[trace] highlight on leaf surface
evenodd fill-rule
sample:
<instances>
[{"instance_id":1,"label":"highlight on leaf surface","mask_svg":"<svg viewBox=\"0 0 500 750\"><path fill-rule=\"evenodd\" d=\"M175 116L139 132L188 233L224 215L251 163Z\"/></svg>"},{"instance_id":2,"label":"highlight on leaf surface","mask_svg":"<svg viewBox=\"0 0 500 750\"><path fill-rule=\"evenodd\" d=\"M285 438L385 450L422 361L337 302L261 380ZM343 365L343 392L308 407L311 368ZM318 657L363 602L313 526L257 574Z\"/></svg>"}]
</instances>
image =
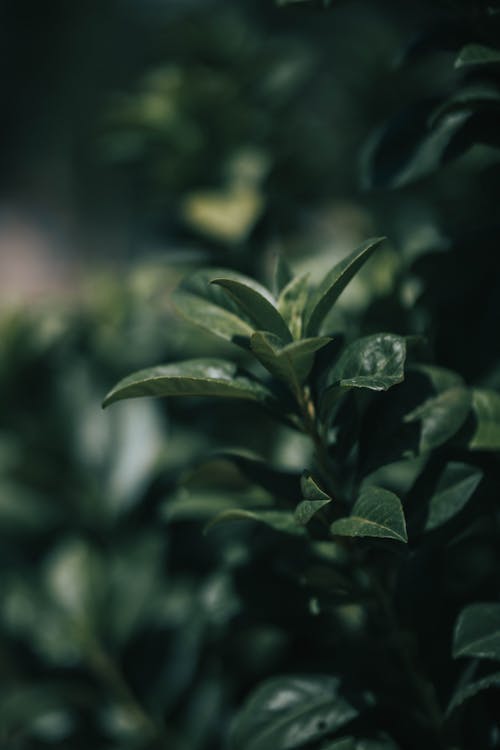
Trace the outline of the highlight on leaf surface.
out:
<instances>
[{"instance_id":1,"label":"highlight on leaf surface","mask_svg":"<svg viewBox=\"0 0 500 750\"><path fill-rule=\"evenodd\" d=\"M218 359L194 359L177 363L154 367L139 371L123 379L109 392L103 403L104 407L123 399L150 396L158 397L171 396L210 396L236 398L271 403L276 400L273 394L265 385L248 374L241 371L235 363Z\"/></svg>"},{"instance_id":2,"label":"highlight on leaf surface","mask_svg":"<svg viewBox=\"0 0 500 750\"><path fill-rule=\"evenodd\" d=\"M367 537L391 539L401 542L408 542L405 519L401 502L395 494L387 490L377 487L368 487L363 489L358 499L353 506L350 516L337 520L330 526L330 530L333 535L356 537Z\"/></svg>"}]
</instances>

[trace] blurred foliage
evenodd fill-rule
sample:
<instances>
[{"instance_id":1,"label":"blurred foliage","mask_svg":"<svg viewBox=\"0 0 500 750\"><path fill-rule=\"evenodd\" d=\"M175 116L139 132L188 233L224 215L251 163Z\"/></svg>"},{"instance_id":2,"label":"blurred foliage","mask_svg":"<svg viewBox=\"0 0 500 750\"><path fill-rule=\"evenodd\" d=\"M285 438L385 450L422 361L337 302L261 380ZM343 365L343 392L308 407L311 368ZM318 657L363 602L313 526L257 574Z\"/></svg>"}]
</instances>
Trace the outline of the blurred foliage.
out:
<instances>
[{"instance_id":1,"label":"blurred foliage","mask_svg":"<svg viewBox=\"0 0 500 750\"><path fill-rule=\"evenodd\" d=\"M230 356L255 373L248 354L200 332L174 313L171 293L180 279L203 263L216 263L269 281L277 247L297 271L317 278L368 234L386 233L391 239L350 284L326 322L340 342L385 331L408 336L424 360L460 373L446 388L500 388L498 220L498 9L493 1L347 3L199 0L139 3L110 1L79 4L22 2L5 5L3 162L3 189L46 209L76 212L85 250L95 238L94 256L137 257L129 272L93 273L75 301L1 313L0 326L0 533L3 576L0 597L0 745L10 750L154 748L214 750L225 747L231 722L245 697L268 676L348 672L366 691L378 686L381 628L367 636L366 609L346 595L345 559L334 559L340 574L326 564L332 551L321 546L313 566L300 541L259 524L221 524L203 536L203 523L240 502L257 510L301 498L300 472L313 459L308 441L247 403L226 401L216 411L209 399L123 402L103 414L99 404L110 385L131 371L184 358ZM475 412L491 419L477 439L474 469L463 474L464 454L458 448L442 477L439 462L401 459L406 439L427 415L396 389L368 402L350 397L342 409L351 415L338 435L348 478L355 457L387 489L406 495L416 528L423 532L419 498L474 486L479 469L485 474L476 497L443 532L439 502L427 521L435 527L426 546L413 549L397 589L398 614L411 649L425 651L424 665L439 686L438 701L449 710L459 750L500 748L497 676L470 644L470 609L463 610L454 651L468 662L450 661L451 635L462 607L498 601L498 453L483 451L497 428L499 414L476 398ZM382 675L391 688L370 739L334 740L326 748L389 749L396 715L401 748L427 747L425 732L409 737L398 701L413 702L389 659ZM370 440L351 452L361 422ZM401 435L397 414L414 412ZM418 392L427 373L410 375ZM240 750L248 745L248 733L242 722ZM333 678L325 678L324 692L337 690Z\"/></svg>"}]
</instances>

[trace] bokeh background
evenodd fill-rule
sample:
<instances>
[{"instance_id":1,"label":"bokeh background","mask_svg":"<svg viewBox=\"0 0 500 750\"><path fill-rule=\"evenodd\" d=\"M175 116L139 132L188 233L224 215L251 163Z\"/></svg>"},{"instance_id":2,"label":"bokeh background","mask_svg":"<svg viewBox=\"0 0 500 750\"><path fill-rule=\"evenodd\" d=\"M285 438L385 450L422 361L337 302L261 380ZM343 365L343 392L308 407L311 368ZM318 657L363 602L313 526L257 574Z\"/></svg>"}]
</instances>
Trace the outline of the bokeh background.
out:
<instances>
[{"instance_id":1,"label":"bokeh background","mask_svg":"<svg viewBox=\"0 0 500 750\"><path fill-rule=\"evenodd\" d=\"M2 118L0 124L0 522L0 745L15 750L46 748L211 750L222 749L231 717L247 691L266 676L292 667L296 671L328 667L320 648L329 638L309 615L308 594L292 570L280 563L271 533L231 527L203 535L203 523L237 494L255 495L257 489L220 452L234 446L264 454L287 471L307 464L307 445L243 405L217 407L203 400L121 403L102 413L100 401L115 381L132 370L180 358L224 354L228 349L176 317L169 294L185 274L203 265L228 266L269 281L278 250L298 269L318 276L368 236L387 235L385 248L343 296L333 326L347 334L383 330L426 335L435 360L486 387L500 386L498 344L493 335L498 318L498 153L494 136L427 161L409 159L405 145L428 107L454 91L463 73L454 68L454 37L430 56L415 39L427 26L454 19L453 33L460 39L459 17L472 3L369 1L275 3L269 0L94 0L77 3L2 2L0 36ZM404 132L374 157L374 133L396 114Z\"/></svg>"}]
</instances>

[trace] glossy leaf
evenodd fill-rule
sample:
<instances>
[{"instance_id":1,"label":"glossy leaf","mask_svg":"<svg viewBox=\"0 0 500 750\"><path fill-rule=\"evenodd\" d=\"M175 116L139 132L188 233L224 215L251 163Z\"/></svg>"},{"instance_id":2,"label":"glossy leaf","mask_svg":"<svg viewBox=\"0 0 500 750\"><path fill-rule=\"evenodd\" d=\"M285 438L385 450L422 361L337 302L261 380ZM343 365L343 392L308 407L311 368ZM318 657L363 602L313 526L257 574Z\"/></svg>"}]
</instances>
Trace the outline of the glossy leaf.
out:
<instances>
[{"instance_id":1,"label":"glossy leaf","mask_svg":"<svg viewBox=\"0 0 500 750\"><path fill-rule=\"evenodd\" d=\"M276 377L284 381L291 386L292 391L296 392L299 387L307 378L313 366L315 353L331 341L329 337L319 337L293 342L284 346L279 338L268 333L259 331L251 336L251 349L260 362Z\"/></svg>"},{"instance_id":2,"label":"glossy leaf","mask_svg":"<svg viewBox=\"0 0 500 750\"><path fill-rule=\"evenodd\" d=\"M230 750L297 750L310 747L313 743L343 727L359 715L362 699L356 702L356 706L340 693L340 679L324 675L298 676L289 675L268 680L255 691L247 701L235 722L230 737Z\"/></svg>"},{"instance_id":3,"label":"glossy leaf","mask_svg":"<svg viewBox=\"0 0 500 750\"><path fill-rule=\"evenodd\" d=\"M291 280L281 292L278 298L277 307L288 326L294 339L299 339L303 332L304 314L309 292L309 274L306 273Z\"/></svg>"},{"instance_id":4,"label":"glossy leaf","mask_svg":"<svg viewBox=\"0 0 500 750\"><path fill-rule=\"evenodd\" d=\"M406 343L403 337L392 334L380 333L360 339L348 345L331 371L328 378L330 387L340 386L344 388L367 388L373 390L386 390L404 380L404 367L406 355Z\"/></svg>"},{"instance_id":5,"label":"glossy leaf","mask_svg":"<svg viewBox=\"0 0 500 750\"><path fill-rule=\"evenodd\" d=\"M224 511L217 516L207 525L205 530L208 531L215 526L225 522L244 521L256 521L264 524L279 532L290 534L294 536L299 536L304 533L304 529L296 522L293 514L287 511L271 510L247 510L239 508L234 508L229 510Z\"/></svg>"},{"instance_id":6,"label":"glossy leaf","mask_svg":"<svg viewBox=\"0 0 500 750\"><path fill-rule=\"evenodd\" d=\"M453 654L454 658L467 656L468 657L482 658L500 660L500 604L494 603L478 603L467 606L461 613L455 626L453 644Z\"/></svg>"},{"instance_id":7,"label":"glossy leaf","mask_svg":"<svg viewBox=\"0 0 500 750\"><path fill-rule=\"evenodd\" d=\"M472 389L472 408L474 419L474 431L468 443L469 448L476 450L495 451L500 450L500 394L495 391L483 389Z\"/></svg>"},{"instance_id":8,"label":"glossy leaf","mask_svg":"<svg viewBox=\"0 0 500 750\"><path fill-rule=\"evenodd\" d=\"M178 363L155 367L139 371L121 380L105 398L103 406L107 406L116 401L129 398L148 396L162 397L167 396L211 396L235 398L257 401L264 403L272 403L275 397L263 384L241 371L234 363L217 359L195 359Z\"/></svg>"},{"instance_id":9,"label":"glossy leaf","mask_svg":"<svg viewBox=\"0 0 500 750\"><path fill-rule=\"evenodd\" d=\"M254 321L256 328L268 331L281 338L285 342L291 341L292 336L285 322L278 311L269 292L259 285L230 278L214 278L211 283L219 286L229 294L248 317Z\"/></svg>"},{"instance_id":10,"label":"glossy leaf","mask_svg":"<svg viewBox=\"0 0 500 750\"><path fill-rule=\"evenodd\" d=\"M464 703L481 692L492 688L499 689L500 687L500 673L499 671L482 678L469 683L459 688L454 694L447 709L447 713L450 714Z\"/></svg>"},{"instance_id":11,"label":"glossy leaf","mask_svg":"<svg viewBox=\"0 0 500 750\"><path fill-rule=\"evenodd\" d=\"M471 398L469 390L461 387L457 387L445 391L435 397L428 400L405 416L405 423L419 421L421 425L420 429L419 448L420 452L430 451L438 447L454 436L465 422L470 410Z\"/></svg>"},{"instance_id":12,"label":"glossy leaf","mask_svg":"<svg viewBox=\"0 0 500 750\"><path fill-rule=\"evenodd\" d=\"M368 537L392 539L402 542L407 542L407 535L404 514L400 500L393 492L377 487L368 487L362 491L352 510L350 516L336 521L331 525L330 530L333 535L360 537Z\"/></svg>"},{"instance_id":13,"label":"glossy leaf","mask_svg":"<svg viewBox=\"0 0 500 750\"><path fill-rule=\"evenodd\" d=\"M305 329L307 337L317 335L325 318L337 300L348 284L385 238L373 238L364 243L352 253L334 266L310 297L306 311L306 322Z\"/></svg>"},{"instance_id":14,"label":"glossy leaf","mask_svg":"<svg viewBox=\"0 0 500 750\"><path fill-rule=\"evenodd\" d=\"M471 65L479 65L500 64L500 50L495 49L481 44L468 44L462 48L455 62L455 67L459 68Z\"/></svg>"},{"instance_id":15,"label":"glossy leaf","mask_svg":"<svg viewBox=\"0 0 500 750\"><path fill-rule=\"evenodd\" d=\"M425 527L427 531L437 528L449 520L462 510L475 491L482 478L483 474L479 468L456 462L449 462L443 472L429 504L429 508Z\"/></svg>"}]
</instances>

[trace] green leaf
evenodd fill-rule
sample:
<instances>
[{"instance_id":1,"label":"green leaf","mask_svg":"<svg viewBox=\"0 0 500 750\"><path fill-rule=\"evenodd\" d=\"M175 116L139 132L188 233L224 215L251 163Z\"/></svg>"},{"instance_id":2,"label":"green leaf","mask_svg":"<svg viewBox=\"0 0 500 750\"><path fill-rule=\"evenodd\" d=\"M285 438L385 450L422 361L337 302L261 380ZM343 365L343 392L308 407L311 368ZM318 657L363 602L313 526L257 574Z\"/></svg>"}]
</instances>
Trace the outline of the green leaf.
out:
<instances>
[{"instance_id":1,"label":"green leaf","mask_svg":"<svg viewBox=\"0 0 500 750\"><path fill-rule=\"evenodd\" d=\"M473 110L464 110L448 113L439 119L432 129L429 125L429 119L434 115L435 106L419 103L419 105L399 114L373 137L365 150L362 169L362 184L367 189L382 189L403 187L427 176L441 167L447 162L459 156L473 144L473 134L467 133L467 127L474 114Z\"/></svg>"},{"instance_id":2,"label":"green leaf","mask_svg":"<svg viewBox=\"0 0 500 750\"><path fill-rule=\"evenodd\" d=\"M301 478L301 488L303 496L306 500L319 501L327 501L331 499L328 494L321 489L315 480L310 474L306 473Z\"/></svg>"},{"instance_id":3,"label":"green leaf","mask_svg":"<svg viewBox=\"0 0 500 750\"><path fill-rule=\"evenodd\" d=\"M294 339L300 339L303 332L304 314L309 292L309 272L291 280L281 292L278 298L277 305L279 311L289 328Z\"/></svg>"},{"instance_id":4,"label":"green leaf","mask_svg":"<svg viewBox=\"0 0 500 750\"><path fill-rule=\"evenodd\" d=\"M270 679L259 687L250 697L237 717L232 729L229 746L231 750L295 750L308 747L322 738L340 729L358 716L361 708L367 706L368 700L365 696L360 696L355 705L340 694L340 682L339 678L322 675L287 676Z\"/></svg>"},{"instance_id":5,"label":"green leaf","mask_svg":"<svg viewBox=\"0 0 500 750\"><path fill-rule=\"evenodd\" d=\"M225 360L215 359L195 359L177 363L154 367L139 371L123 379L109 392L103 403L104 407L118 400L147 396L163 397L168 396L210 396L236 398L256 401L272 404L275 400L273 394L261 383L239 369L236 364Z\"/></svg>"},{"instance_id":6,"label":"green leaf","mask_svg":"<svg viewBox=\"0 0 500 750\"><path fill-rule=\"evenodd\" d=\"M479 468L456 462L449 462L444 470L429 504L429 509L425 527L427 531L437 528L445 523L461 511L476 489L483 476L483 472Z\"/></svg>"},{"instance_id":7,"label":"green leaf","mask_svg":"<svg viewBox=\"0 0 500 750\"><path fill-rule=\"evenodd\" d=\"M304 474L301 479L301 488L304 499L297 506L294 513L295 519L298 523L305 526L314 516L319 510L331 502L331 497L320 488L314 479L310 474Z\"/></svg>"},{"instance_id":8,"label":"green leaf","mask_svg":"<svg viewBox=\"0 0 500 750\"><path fill-rule=\"evenodd\" d=\"M500 604L494 603L478 603L467 606L461 613L455 627L453 643L453 657L456 658L464 656L500 660Z\"/></svg>"},{"instance_id":9,"label":"green leaf","mask_svg":"<svg viewBox=\"0 0 500 750\"><path fill-rule=\"evenodd\" d=\"M462 111L468 109L478 110L486 107L490 110L497 109L500 102L500 91L497 86L487 83L479 83L461 88L440 105L434 112L429 122L430 127L436 126L440 118L451 112Z\"/></svg>"},{"instance_id":10,"label":"green leaf","mask_svg":"<svg viewBox=\"0 0 500 750\"><path fill-rule=\"evenodd\" d=\"M500 63L500 50L499 50L479 44L466 44L461 50L455 62L455 68L459 68L471 65L481 65L496 64Z\"/></svg>"},{"instance_id":11,"label":"green leaf","mask_svg":"<svg viewBox=\"0 0 500 750\"><path fill-rule=\"evenodd\" d=\"M468 443L468 447L474 450L478 450L493 451L500 450L500 394L495 391L482 389L472 389L472 408L474 420L474 431Z\"/></svg>"},{"instance_id":12,"label":"green leaf","mask_svg":"<svg viewBox=\"0 0 500 750\"><path fill-rule=\"evenodd\" d=\"M404 367L406 355L406 343L403 337L386 333L379 333L355 341L345 348L336 364L332 368L328 377L329 386L340 386L344 388L366 388L379 391L388 389L404 380Z\"/></svg>"},{"instance_id":13,"label":"green leaf","mask_svg":"<svg viewBox=\"0 0 500 750\"><path fill-rule=\"evenodd\" d=\"M326 316L348 284L385 238L374 238L365 242L347 257L334 266L310 297L306 311L306 319L305 330L307 336L313 336L318 333Z\"/></svg>"},{"instance_id":14,"label":"green leaf","mask_svg":"<svg viewBox=\"0 0 500 750\"><path fill-rule=\"evenodd\" d=\"M419 451L424 452L432 450L438 447L454 436L464 423L469 413L471 402L470 390L460 387L456 387L443 392L433 398L429 399L405 416L404 421L410 423L417 421L421 421L421 427L419 443Z\"/></svg>"},{"instance_id":15,"label":"green leaf","mask_svg":"<svg viewBox=\"0 0 500 750\"><path fill-rule=\"evenodd\" d=\"M258 332L251 336L251 350L259 360L274 376L290 385L293 392L297 392L298 389L308 376L313 365L315 353L331 341L329 337L319 337L293 342L284 346L282 341L277 337L266 332Z\"/></svg>"},{"instance_id":16,"label":"green leaf","mask_svg":"<svg viewBox=\"0 0 500 750\"><path fill-rule=\"evenodd\" d=\"M230 278L214 278L211 283L220 286L230 295L247 316L253 320L257 328L270 332L287 342L292 340L291 334L285 322L278 311L269 292L249 279L246 283Z\"/></svg>"},{"instance_id":17,"label":"green leaf","mask_svg":"<svg viewBox=\"0 0 500 750\"><path fill-rule=\"evenodd\" d=\"M407 535L404 514L400 500L393 492L377 487L368 487L362 491L353 508L350 516L336 521L330 526L331 534L336 535L358 537L369 537L393 539L402 542L407 542Z\"/></svg>"},{"instance_id":18,"label":"green leaf","mask_svg":"<svg viewBox=\"0 0 500 750\"><path fill-rule=\"evenodd\" d=\"M471 698L483 691L493 688L500 688L500 672L496 672L494 673L461 687L455 692L448 706L447 711L448 716L456 709Z\"/></svg>"},{"instance_id":19,"label":"green leaf","mask_svg":"<svg viewBox=\"0 0 500 750\"><path fill-rule=\"evenodd\" d=\"M167 522L185 520L208 521L226 511L234 510L236 498L234 493L196 490L190 491L184 488L167 500L162 507L161 517ZM271 499L261 497L258 502L254 492L251 496L242 495L241 504L268 507L271 503Z\"/></svg>"},{"instance_id":20,"label":"green leaf","mask_svg":"<svg viewBox=\"0 0 500 750\"><path fill-rule=\"evenodd\" d=\"M184 280L172 296L172 301L179 314L187 320L226 340L230 341L245 348L249 348L249 338L255 327L249 317L244 314L236 303L219 287L209 282L217 276L240 280L244 283L248 281L247 277L225 269L201 269Z\"/></svg>"},{"instance_id":21,"label":"green leaf","mask_svg":"<svg viewBox=\"0 0 500 750\"><path fill-rule=\"evenodd\" d=\"M288 511L270 510L247 510L239 508L232 508L232 509L224 511L214 518L205 528L206 533L215 526L225 522L244 521L256 521L264 524L279 532L290 534L294 536L299 536L304 534L304 528L297 524L292 513Z\"/></svg>"}]
</instances>

